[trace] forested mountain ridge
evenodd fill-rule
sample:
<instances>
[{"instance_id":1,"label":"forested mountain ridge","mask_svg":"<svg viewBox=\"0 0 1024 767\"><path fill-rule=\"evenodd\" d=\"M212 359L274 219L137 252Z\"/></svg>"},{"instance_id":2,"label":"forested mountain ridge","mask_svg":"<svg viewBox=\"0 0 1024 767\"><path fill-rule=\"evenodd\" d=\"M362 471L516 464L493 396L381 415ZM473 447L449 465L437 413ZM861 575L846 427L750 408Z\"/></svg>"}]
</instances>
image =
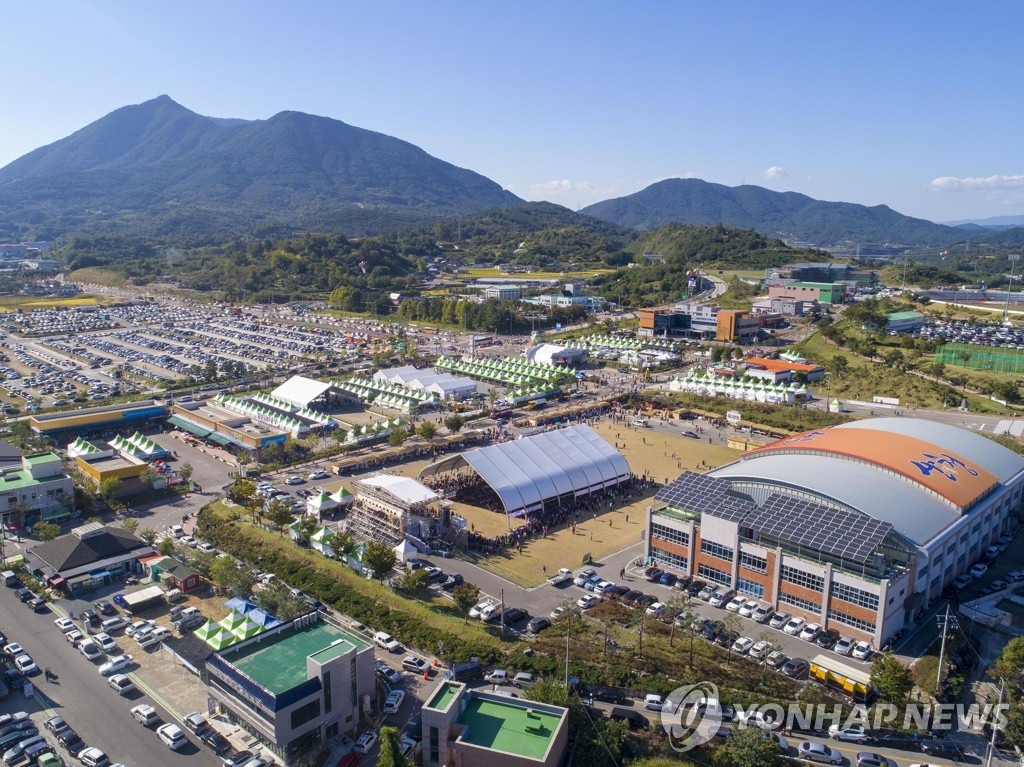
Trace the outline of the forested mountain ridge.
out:
<instances>
[{"instance_id":1,"label":"forested mountain ridge","mask_svg":"<svg viewBox=\"0 0 1024 767\"><path fill-rule=\"evenodd\" d=\"M638 229L652 229L672 222L704 226L718 224L740 228L749 228L771 237L784 237L825 247L843 244L872 244L937 245L964 240L964 230L902 215L883 205L869 207L851 203L822 201L794 192L777 192L753 185L730 187L700 180L675 178L655 183L634 194L597 203L581 209L580 213Z\"/></svg>"},{"instance_id":2,"label":"forested mountain ridge","mask_svg":"<svg viewBox=\"0 0 1024 767\"><path fill-rule=\"evenodd\" d=\"M347 211L391 213L412 220L427 215L463 214L520 203L520 199L484 176L435 158L408 142L328 118L296 112L282 112L264 121L217 120L196 114L165 96L141 104L123 107L59 141L28 153L0 170L0 236L55 237L77 231L134 231L160 235L165 218L180 215L199 226L209 217L218 226L236 230L281 222L294 226Z\"/></svg>"}]
</instances>

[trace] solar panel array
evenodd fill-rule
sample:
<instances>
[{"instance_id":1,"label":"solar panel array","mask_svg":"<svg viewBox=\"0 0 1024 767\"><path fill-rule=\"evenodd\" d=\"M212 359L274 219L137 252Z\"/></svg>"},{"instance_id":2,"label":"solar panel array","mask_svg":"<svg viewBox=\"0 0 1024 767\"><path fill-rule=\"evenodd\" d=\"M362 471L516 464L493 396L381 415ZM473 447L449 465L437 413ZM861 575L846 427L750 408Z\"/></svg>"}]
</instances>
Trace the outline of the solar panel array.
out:
<instances>
[{"instance_id":1,"label":"solar panel array","mask_svg":"<svg viewBox=\"0 0 1024 767\"><path fill-rule=\"evenodd\" d=\"M660 490L655 496L655 500L677 508L701 514L707 514L738 523L755 507L752 501L731 496L726 494L732 485L731 481L687 471L674 481Z\"/></svg>"},{"instance_id":2,"label":"solar panel array","mask_svg":"<svg viewBox=\"0 0 1024 767\"><path fill-rule=\"evenodd\" d=\"M863 513L829 507L782 494L774 493L743 521L743 526L773 537L834 555L849 561L864 563L893 527L890 523L877 520Z\"/></svg>"}]
</instances>

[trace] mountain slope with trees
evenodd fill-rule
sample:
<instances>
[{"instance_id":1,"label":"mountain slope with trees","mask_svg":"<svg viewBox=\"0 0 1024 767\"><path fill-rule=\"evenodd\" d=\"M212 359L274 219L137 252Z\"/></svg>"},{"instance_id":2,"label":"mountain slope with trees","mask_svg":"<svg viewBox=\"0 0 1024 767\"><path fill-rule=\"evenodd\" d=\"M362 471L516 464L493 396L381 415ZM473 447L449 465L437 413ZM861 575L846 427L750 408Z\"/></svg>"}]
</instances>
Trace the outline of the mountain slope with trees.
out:
<instances>
[{"instance_id":1,"label":"mountain slope with trees","mask_svg":"<svg viewBox=\"0 0 1024 767\"><path fill-rule=\"evenodd\" d=\"M521 203L520 199L484 176L437 159L408 142L323 117L286 111L262 121L217 120L197 115L164 95L142 104L123 107L59 141L35 150L0 169L0 235L50 237L76 230L131 230L160 231L161 218L181 213L202 227L204 215L212 217L218 226L238 229L287 220L292 225L346 211L409 214L407 219L465 213Z\"/></svg>"},{"instance_id":2,"label":"mountain slope with trees","mask_svg":"<svg viewBox=\"0 0 1024 767\"><path fill-rule=\"evenodd\" d=\"M651 229L672 222L694 225L722 224L740 228L750 228L772 237L785 237L826 246L845 244L876 244L937 245L964 240L965 231L902 215L885 206L869 207L850 203L821 201L795 192L777 192L753 185L730 187L701 180L676 178L658 182L634 194L597 203L582 209L581 213L632 228Z\"/></svg>"}]
</instances>

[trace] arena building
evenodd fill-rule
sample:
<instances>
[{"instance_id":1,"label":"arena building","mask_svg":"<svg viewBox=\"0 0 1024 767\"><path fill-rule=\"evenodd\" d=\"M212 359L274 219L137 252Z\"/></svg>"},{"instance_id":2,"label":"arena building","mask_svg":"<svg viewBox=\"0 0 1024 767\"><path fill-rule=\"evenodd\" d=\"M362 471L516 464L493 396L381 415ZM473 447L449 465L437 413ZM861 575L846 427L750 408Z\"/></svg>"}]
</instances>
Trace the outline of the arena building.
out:
<instances>
[{"instance_id":1,"label":"arena building","mask_svg":"<svg viewBox=\"0 0 1024 767\"><path fill-rule=\"evenodd\" d=\"M703 475L687 472L658 492L648 518L648 556L672 572L731 587L777 609L880 646L934 600L951 581L971 567L1007 527L1009 514L1021 505L1024 458L986 438L954 426L916 419L878 418L804 433L749 451L737 461Z\"/></svg>"}]
</instances>

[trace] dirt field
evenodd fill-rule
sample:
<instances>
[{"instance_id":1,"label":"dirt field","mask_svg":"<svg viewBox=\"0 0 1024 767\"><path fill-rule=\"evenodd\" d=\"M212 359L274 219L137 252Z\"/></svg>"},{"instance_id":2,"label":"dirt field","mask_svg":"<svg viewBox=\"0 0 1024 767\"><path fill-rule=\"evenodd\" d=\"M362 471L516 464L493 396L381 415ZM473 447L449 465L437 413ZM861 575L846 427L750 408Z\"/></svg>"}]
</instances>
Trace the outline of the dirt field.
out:
<instances>
[{"instance_id":1,"label":"dirt field","mask_svg":"<svg viewBox=\"0 0 1024 767\"><path fill-rule=\"evenodd\" d=\"M482 566L523 586L535 586L560 567L578 567L586 555L597 561L641 540L644 530L646 508L658 487L688 469L703 471L737 460L739 453L723 445L710 444L705 440L658 433L651 429L635 428L622 424L600 423L594 430L608 441L618 446L634 474L641 475L647 469L656 486L622 507L601 510L596 517L581 518L575 534L563 528L549 533L546 538L530 540L519 553L501 553L477 562ZM455 504L455 510L466 518L475 532L491 537L505 533L510 528L524 524L520 519L508 520L505 515L462 504ZM416 478L428 461L420 460L386 468L388 472ZM332 493L342 483L351 491L351 480L377 473L377 468L327 486Z\"/></svg>"}]
</instances>

